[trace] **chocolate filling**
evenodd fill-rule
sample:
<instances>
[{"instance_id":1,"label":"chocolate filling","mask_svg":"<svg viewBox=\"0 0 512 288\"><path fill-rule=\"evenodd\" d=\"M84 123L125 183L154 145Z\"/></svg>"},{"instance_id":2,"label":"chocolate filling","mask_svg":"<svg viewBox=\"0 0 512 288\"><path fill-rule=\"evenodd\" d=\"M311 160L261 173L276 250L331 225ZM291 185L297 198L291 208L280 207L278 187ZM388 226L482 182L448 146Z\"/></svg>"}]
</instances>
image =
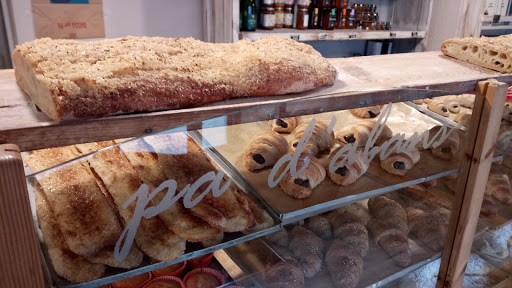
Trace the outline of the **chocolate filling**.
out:
<instances>
[{"instance_id":1,"label":"chocolate filling","mask_svg":"<svg viewBox=\"0 0 512 288\"><path fill-rule=\"evenodd\" d=\"M264 157L259 154L255 154L253 155L253 159L256 163L260 164L264 164L265 162L265 161Z\"/></svg>"},{"instance_id":2,"label":"chocolate filling","mask_svg":"<svg viewBox=\"0 0 512 288\"><path fill-rule=\"evenodd\" d=\"M294 181L294 183L300 186L307 187L305 188L309 187L309 180L307 179L304 180L299 178L296 178Z\"/></svg>"},{"instance_id":3,"label":"chocolate filling","mask_svg":"<svg viewBox=\"0 0 512 288\"><path fill-rule=\"evenodd\" d=\"M512 112L509 112L509 115L512 115Z\"/></svg>"},{"instance_id":4,"label":"chocolate filling","mask_svg":"<svg viewBox=\"0 0 512 288\"><path fill-rule=\"evenodd\" d=\"M450 153L452 150L450 146L445 146L441 148L441 152L444 153Z\"/></svg>"},{"instance_id":5,"label":"chocolate filling","mask_svg":"<svg viewBox=\"0 0 512 288\"><path fill-rule=\"evenodd\" d=\"M297 142L292 145L295 149L298 145L298 142Z\"/></svg>"},{"instance_id":6,"label":"chocolate filling","mask_svg":"<svg viewBox=\"0 0 512 288\"><path fill-rule=\"evenodd\" d=\"M453 108L458 108L459 106L458 105L454 105Z\"/></svg>"},{"instance_id":7,"label":"chocolate filling","mask_svg":"<svg viewBox=\"0 0 512 288\"><path fill-rule=\"evenodd\" d=\"M444 112L447 112L448 110L444 107L443 106L441 110Z\"/></svg>"},{"instance_id":8,"label":"chocolate filling","mask_svg":"<svg viewBox=\"0 0 512 288\"><path fill-rule=\"evenodd\" d=\"M400 161L397 161L393 163L393 167L396 169L400 170L404 170L406 166L405 167L405 163Z\"/></svg>"},{"instance_id":9,"label":"chocolate filling","mask_svg":"<svg viewBox=\"0 0 512 288\"><path fill-rule=\"evenodd\" d=\"M350 135L346 135L343 137L344 139L347 143L353 143L357 140L356 139L353 134L348 134Z\"/></svg>"},{"instance_id":10,"label":"chocolate filling","mask_svg":"<svg viewBox=\"0 0 512 288\"><path fill-rule=\"evenodd\" d=\"M370 118L374 118L378 115L373 112L372 111L368 111L368 113L370 117Z\"/></svg>"},{"instance_id":11,"label":"chocolate filling","mask_svg":"<svg viewBox=\"0 0 512 288\"><path fill-rule=\"evenodd\" d=\"M335 173L340 175L342 176L346 176L348 173L348 168L347 170L346 166L345 166L338 168L335 172Z\"/></svg>"},{"instance_id":12,"label":"chocolate filling","mask_svg":"<svg viewBox=\"0 0 512 288\"><path fill-rule=\"evenodd\" d=\"M276 124L282 127L283 128L287 128L288 126L288 124L282 120L281 119L277 119L276 122Z\"/></svg>"}]
</instances>

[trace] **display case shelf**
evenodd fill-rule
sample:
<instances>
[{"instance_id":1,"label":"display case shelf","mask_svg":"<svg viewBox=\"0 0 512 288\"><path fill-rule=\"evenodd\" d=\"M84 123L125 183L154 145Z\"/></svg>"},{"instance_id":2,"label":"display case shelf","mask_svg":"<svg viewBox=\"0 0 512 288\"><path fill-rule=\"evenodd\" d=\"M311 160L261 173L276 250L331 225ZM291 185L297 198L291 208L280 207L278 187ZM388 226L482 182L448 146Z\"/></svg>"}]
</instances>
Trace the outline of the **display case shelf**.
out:
<instances>
[{"instance_id":1,"label":"display case shelf","mask_svg":"<svg viewBox=\"0 0 512 288\"><path fill-rule=\"evenodd\" d=\"M188 123L187 129L193 130L201 128L202 122L194 120L226 115L226 125L270 119L274 117L289 117L298 115L340 110L386 102L400 102L426 97L437 96L434 92L429 96L424 93L397 93L392 89L400 87L426 88L450 91L455 94L473 90L477 81L494 78L500 81L512 83L512 75L500 73L463 62L443 55L439 52L427 52L423 53L397 54L390 55L349 58L336 58L328 60L338 69L338 77L333 86L325 86L308 92L278 96L232 99L198 107L147 113L139 113L76 121L56 122L37 110L30 98L22 91L16 83L13 70L0 70L0 143L16 143L23 151L88 142L139 136L161 131ZM266 109L260 109L241 120L230 116L230 112L297 99L301 99L288 104L289 109L282 111L274 111L270 106Z\"/></svg>"},{"instance_id":2,"label":"display case shelf","mask_svg":"<svg viewBox=\"0 0 512 288\"><path fill-rule=\"evenodd\" d=\"M332 30L311 29L305 30L301 30L289 28L283 29L266 30L258 29L253 32L240 32L240 39L254 41L270 35L290 38L299 41L339 40L362 40L397 39L424 38L426 34L426 31L407 30L403 29L383 30L364 30L354 29Z\"/></svg>"}]
</instances>

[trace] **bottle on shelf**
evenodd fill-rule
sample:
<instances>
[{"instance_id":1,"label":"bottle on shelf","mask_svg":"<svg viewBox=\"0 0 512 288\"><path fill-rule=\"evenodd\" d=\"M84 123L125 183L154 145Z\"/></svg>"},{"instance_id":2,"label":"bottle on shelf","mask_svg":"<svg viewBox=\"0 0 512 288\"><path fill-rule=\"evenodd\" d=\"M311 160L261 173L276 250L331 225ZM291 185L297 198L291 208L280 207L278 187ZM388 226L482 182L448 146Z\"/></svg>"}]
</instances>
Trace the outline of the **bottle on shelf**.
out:
<instances>
[{"instance_id":1,"label":"bottle on shelf","mask_svg":"<svg viewBox=\"0 0 512 288\"><path fill-rule=\"evenodd\" d=\"M275 11L274 7L264 6L262 7L261 16L261 21L262 29L269 30L273 30L275 26L276 18Z\"/></svg>"},{"instance_id":2,"label":"bottle on shelf","mask_svg":"<svg viewBox=\"0 0 512 288\"><path fill-rule=\"evenodd\" d=\"M336 9L334 8L324 8L322 13L323 15L322 29L327 30L333 30L336 23Z\"/></svg>"},{"instance_id":3,"label":"bottle on shelf","mask_svg":"<svg viewBox=\"0 0 512 288\"><path fill-rule=\"evenodd\" d=\"M283 28L284 26L284 7L276 6L275 9L275 17L276 19L274 28Z\"/></svg>"},{"instance_id":4,"label":"bottle on shelf","mask_svg":"<svg viewBox=\"0 0 512 288\"><path fill-rule=\"evenodd\" d=\"M292 5L286 5L284 9L284 22L283 27L286 28L292 28L293 26L293 18L294 14L293 7Z\"/></svg>"},{"instance_id":5,"label":"bottle on shelf","mask_svg":"<svg viewBox=\"0 0 512 288\"><path fill-rule=\"evenodd\" d=\"M242 31L255 31L256 29L257 24L256 17L256 8L255 1L253 0L242 0L240 5L241 23L240 27Z\"/></svg>"},{"instance_id":6,"label":"bottle on shelf","mask_svg":"<svg viewBox=\"0 0 512 288\"><path fill-rule=\"evenodd\" d=\"M310 8L309 17L309 22L308 29L321 29L321 25L322 25L321 21L320 10L319 8Z\"/></svg>"},{"instance_id":7,"label":"bottle on shelf","mask_svg":"<svg viewBox=\"0 0 512 288\"><path fill-rule=\"evenodd\" d=\"M309 19L309 17L308 8L306 7L299 6L297 13L296 29L303 30L304 30L308 29Z\"/></svg>"}]
</instances>

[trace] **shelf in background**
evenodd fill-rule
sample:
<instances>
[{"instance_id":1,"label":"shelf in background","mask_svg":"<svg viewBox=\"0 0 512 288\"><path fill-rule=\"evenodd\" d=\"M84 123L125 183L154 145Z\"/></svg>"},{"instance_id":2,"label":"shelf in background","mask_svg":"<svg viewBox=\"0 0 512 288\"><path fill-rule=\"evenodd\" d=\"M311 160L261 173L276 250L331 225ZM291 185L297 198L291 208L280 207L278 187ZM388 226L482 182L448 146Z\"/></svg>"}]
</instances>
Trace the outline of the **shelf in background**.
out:
<instances>
[{"instance_id":1,"label":"shelf in background","mask_svg":"<svg viewBox=\"0 0 512 288\"><path fill-rule=\"evenodd\" d=\"M499 30L510 30L512 29L512 25L498 25L494 26L483 26L481 27L481 31Z\"/></svg>"},{"instance_id":2,"label":"shelf in background","mask_svg":"<svg viewBox=\"0 0 512 288\"><path fill-rule=\"evenodd\" d=\"M258 29L253 32L240 32L240 39L255 41L266 36L274 35L289 38L300 41L336 40L361 40L384 39L399 39L420 38L424 38L426 34L426 31L404 30L384 30L380 31L351 29L337 30L323 30L319 29L307 30L301 30L290 28L283 28L285 29L264 30Z\"/></svg>"}]
</instances>

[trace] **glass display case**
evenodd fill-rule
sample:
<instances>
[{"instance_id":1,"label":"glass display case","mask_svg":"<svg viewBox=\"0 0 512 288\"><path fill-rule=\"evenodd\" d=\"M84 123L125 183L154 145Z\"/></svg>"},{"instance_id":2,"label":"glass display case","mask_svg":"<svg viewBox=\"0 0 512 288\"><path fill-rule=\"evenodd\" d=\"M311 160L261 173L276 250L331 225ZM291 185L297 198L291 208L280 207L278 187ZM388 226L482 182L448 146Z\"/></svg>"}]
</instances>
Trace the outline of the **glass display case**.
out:
<instances>
[{"instance_id":1,"label":"glass display case","mask_svg":"<svg viewBox=\"0 0 512 288\"><path fill-rule=\"evenodd\" d=\"M0 153L2 232L2 266L12 265L12 271L4 280L8 287L97 287L141 275L140 287L164 275L180 278L188 288L205 278L216 286L273 287L369 287L424 287L421 282L451 287L461 284L468 259L491 273L496 286L511 279L506 266L488 260L478 252L471 253L471 243L508 224L507 208L497 212L485 205L501 196L484 194L492 162L505 164L503 144L495 149L508 86L512 81L512 75L495 73L449 59L436 52L328 60L339 70L335 85L291 95L234 99L191 108L56 123L38 111L16 85L12 70L0 72L3 105L0 111ZM214 272L200 264L214 252ZM413 276L422 269L432 272L434 276ZM165 274L152 271L171 266Z\"/></svg>"}]
</instances>

